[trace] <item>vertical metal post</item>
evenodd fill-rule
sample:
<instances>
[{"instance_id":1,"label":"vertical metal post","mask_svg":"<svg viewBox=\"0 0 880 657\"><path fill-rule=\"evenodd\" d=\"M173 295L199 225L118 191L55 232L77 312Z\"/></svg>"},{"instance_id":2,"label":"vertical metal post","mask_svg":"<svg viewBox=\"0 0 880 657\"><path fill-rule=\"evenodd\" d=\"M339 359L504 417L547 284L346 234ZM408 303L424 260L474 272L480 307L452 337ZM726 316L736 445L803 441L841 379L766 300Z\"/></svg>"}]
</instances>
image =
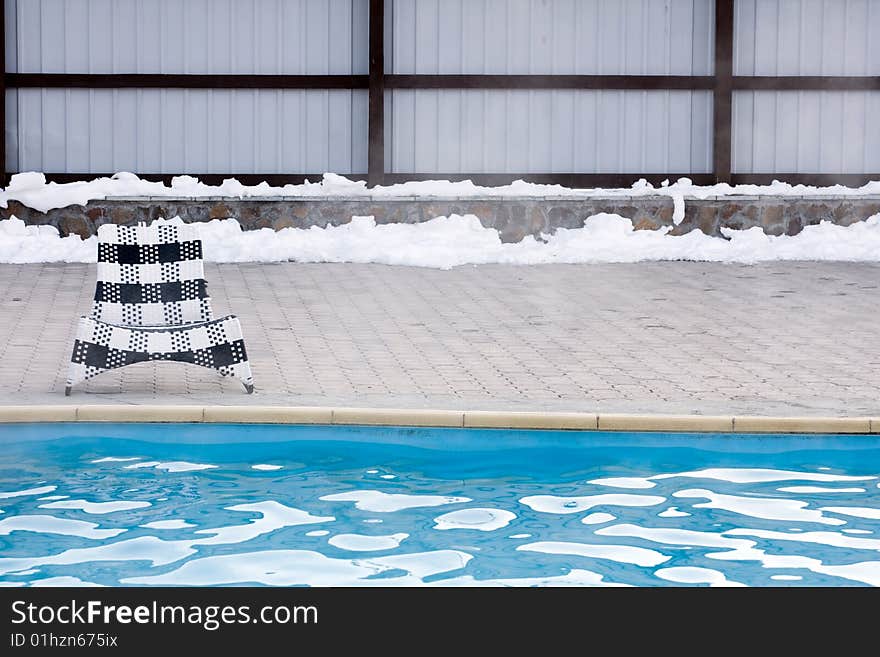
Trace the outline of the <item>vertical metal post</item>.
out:
<instances>
[{"instance_id":1,"label":"vertical metal post","mask_svg":"<svg viewBox=\"0 0 880 657\"><path fill-rule=\"evenodd\" d=\"M369 101L368 134L368 185L372 187L384 183L384 157L384 94L385 90L384 67L384 0L369 0Z\"/></svg>"},{"instance_id":2,"label":"vertical metal post","mask_svg":"<svg viewBox=\"0 0 880 657\"><path fill-rule=\"evenodd\" d=\"M8 181L6 155L6 116L5 111L6 107L5 54L5 45L6 41L5 26L5 1L0 0L0 186L5 187Z\"/></svg>"},{"instance_id":3,"label":"vertical metal post","mask_svg":"<svg viewBox=\"0 0 880 657\"><path fill-rule=\"evenodd\" d=\"M734 0L715 0L715 46L714 69L713 134L713 172L716 182L729 182L731 175L732 121L733 34L734 12Z\"/></svg>"}]
</instances>

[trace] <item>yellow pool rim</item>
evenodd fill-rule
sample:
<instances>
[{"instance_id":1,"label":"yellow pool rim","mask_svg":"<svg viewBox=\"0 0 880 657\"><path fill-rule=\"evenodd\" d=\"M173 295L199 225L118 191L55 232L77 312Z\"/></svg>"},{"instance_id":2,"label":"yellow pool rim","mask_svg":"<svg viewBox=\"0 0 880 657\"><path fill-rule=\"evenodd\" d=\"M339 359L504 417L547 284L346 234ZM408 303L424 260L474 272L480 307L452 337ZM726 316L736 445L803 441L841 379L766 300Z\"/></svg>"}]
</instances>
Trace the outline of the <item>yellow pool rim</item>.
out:
<instances>
[{"instance_id":1,"label":"yellow pool rim","mask_svg":"<svg viewBox=\"0 0 880 657\"><path fill-rule=\"evenodd\" d=\"M880 417L761 416L632 414L571 412L401 409L332 407L187 405L129 405L96 404L92 405L0 405L0 423L74 422L207 423L360 425L390 426L610 431L729 433L880 434Z\"/></svg>"}]
</instances>

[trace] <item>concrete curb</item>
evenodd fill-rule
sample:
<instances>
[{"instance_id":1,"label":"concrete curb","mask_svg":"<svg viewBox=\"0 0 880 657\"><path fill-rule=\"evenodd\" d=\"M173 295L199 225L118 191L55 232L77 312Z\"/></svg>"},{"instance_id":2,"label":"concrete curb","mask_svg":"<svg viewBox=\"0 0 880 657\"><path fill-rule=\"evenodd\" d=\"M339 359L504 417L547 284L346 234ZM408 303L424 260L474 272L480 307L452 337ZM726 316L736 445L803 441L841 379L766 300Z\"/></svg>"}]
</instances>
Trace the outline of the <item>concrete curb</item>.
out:
<instances>
[{"instance_id":1,"label":"concrete curb","mask_svg":"<svg viewBox=\"0 0 880 657\"><path fill-rule=\"evenodd\" d=\"M880 434L880 417L781 417L621 414L544 412L465 411L410 409L258 406L92 405L31 405L27 406L0 406L0 423L75 422L208 423L309 424L521 429L610 431L729 433L761 433Z\"/></svg>"}]
</instances>

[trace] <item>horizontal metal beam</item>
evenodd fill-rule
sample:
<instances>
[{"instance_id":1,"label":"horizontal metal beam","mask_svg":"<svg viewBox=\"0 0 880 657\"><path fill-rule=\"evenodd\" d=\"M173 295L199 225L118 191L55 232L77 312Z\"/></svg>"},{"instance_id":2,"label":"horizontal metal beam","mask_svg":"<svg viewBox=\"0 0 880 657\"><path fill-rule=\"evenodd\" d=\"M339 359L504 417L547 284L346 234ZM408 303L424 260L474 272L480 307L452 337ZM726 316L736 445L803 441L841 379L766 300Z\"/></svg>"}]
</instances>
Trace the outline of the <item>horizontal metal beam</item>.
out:
<instances>
[{"instance_id":1,"label":"horizontal metal beam","mask_svg":"<svg viewBox=\"0 0 880 657\"><path fill-rule=\"evenodd\" d=\"M33 73L5 73L6 87L55 88L176 88L201 89L368 89L370 79L365 75L181 75L151 74L55 74Z\"/></svg>"},{"instance_id":2,"label":"horizontal metal beam","mask_svg":"<svg viewBox=\"0 0 880 657\"><path fill-rule=\"evenodd\" d=\"M672 184L682 177L690 178L696 185L710 185L714 183L713 174L709 173L385 173L385 184L395 184L410 181L441 180L459 181L468 180L480 186L495 186L506 185L518 180L541 184L555 184L575 188L587 188L602 187L627 188L642 177L657 187L666 179ZM870 174L784 173L732 173L730 179L731 184L767 185L777 180L794 184L821 186L843 185L851 187L861 186L871 181L880 181L880 172ZM246 185L254 185L265 182L273 186L282 186L286 184L301 184L306 181L321 182L323 173L293 174L213 173L204 174L150 173L138 173L143 180L159 181L169 184L172 178L182 175L191 175L206 184L217 185L229 178L234 178ZM58 173L45 173L46 180L61 183L73 182L111 176L111 173ZM361 181L367 179L367 173L344 174L348 179Z\"/></svg>"},{"instance_id":3,"label":"horizontal metal beam","mask_svg":"<svg viewBox=\"0 0 880 657\"><path fill-rule=\"evenodd\" d=\"M469 180L479 186L494 186L507 185L519 179L538 184L559 185L574 188L593 188L598 187L629 188L635 182L642 178L658 187L665 179L672 183L682 177L690 178L695 184L706 185L714 183L714 179L712 173L391 173L385 175L386 184L401 183L409 181L440 180L460 181Z\"/></svg>"},{"instance_id":4,"label":"horizontal metal beam","mask_svg":"<svg viewBox=\"0 0 880 657\"><path fill-rule=\"evenodd\" d=\"M385 88L408 89L620 89L643 90L685 89L711 89L713 85L713 76L621 75L405 75L393 74L385 76Z\"/></svg>"},{"instance_id":5,"label":"horizontal metal beam","mask_svg":"<svg viewBox=\"0 0 880 657\"><path fill-rule=\"evenodd\" d=\"M231 75L119 74L5 73L5 87L34 88L149 88L255 89L369 89L369 75ZM620 75L384 75L385 88L400 89L596 89L629 90L709 90L714 88L715 77L708 76ZM733 76L732 89L743 90L880 90L880 76Z\"/></svg>"},{"instance_id":6,"label":"horizontal metal beam","mask_svg":"<svg viewBox=\"0 0 880 657\"><path fill-rule=\"evenodd\" d=\"M167 184L171 183L172 178L184 175L192 176L209 185L220 185L225 179L234 178L245 185L255 185L265 182L273 186L282 186L288 184L301 184L307 180L311 182L321 182L324 173L270 174L238 173L137 173L138 177L144 180L157 181ZM82 173L50 172L44 174L47 181L59 183L67 183L112 176L112 173ZM346 178L353 180L367 180L367 173L344 174Z\"/></svg>"},{"instance_id":7,"label":"horizontal metal beam","mask_svg":"<svg viewBox=\"0 0 880 657\"><path fill-rule=\"evenodd\" d=\"M733 89L744 90L817 90L827 91L838 90L880 90L880 77L872 76L733 76L732 81Z\"/></svg>"},{"instance_id":8,"label":"horizontal metal beam","mask_svg":"<svg viewBox=\"0 0 880 657\"><path fill-rule=\"evenodd\" d=\"M776 180L793 184L799 184L826 187L824 186L843 185L849 187L860 187L872 181L880 181L880 172L875 173L857 173L841 174L819 173L735 173L731 174L731 185L743 184L766 185Z\"/></svg>"}]
</instances>

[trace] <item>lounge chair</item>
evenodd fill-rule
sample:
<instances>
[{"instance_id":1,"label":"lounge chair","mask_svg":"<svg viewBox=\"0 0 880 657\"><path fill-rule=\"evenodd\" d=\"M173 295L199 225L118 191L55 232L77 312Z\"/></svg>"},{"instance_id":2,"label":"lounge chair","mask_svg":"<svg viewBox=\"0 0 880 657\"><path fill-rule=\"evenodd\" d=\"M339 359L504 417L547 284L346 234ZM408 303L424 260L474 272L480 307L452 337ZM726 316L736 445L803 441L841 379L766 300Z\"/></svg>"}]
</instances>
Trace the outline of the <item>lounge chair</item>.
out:
<instances>
[{"instance_id":1,"label":"lounge chair","mask_svg":"<svg viewBox=\"0 0 880 657\"><path fill-rule=\"evenodd\" d=\"M253 393L254 386L239 320L233 315L214 319L204 274L201 243L196 225L166 223L160 221L152 225L124 226L105 224L98 231L97 283L91 315L80 319L72 354L65 394L70 395L72 386L106 371L145 361L171 361L195 364L217 370L222 376L239 378L248 393Z\"/></svg>"}]
</instances>

